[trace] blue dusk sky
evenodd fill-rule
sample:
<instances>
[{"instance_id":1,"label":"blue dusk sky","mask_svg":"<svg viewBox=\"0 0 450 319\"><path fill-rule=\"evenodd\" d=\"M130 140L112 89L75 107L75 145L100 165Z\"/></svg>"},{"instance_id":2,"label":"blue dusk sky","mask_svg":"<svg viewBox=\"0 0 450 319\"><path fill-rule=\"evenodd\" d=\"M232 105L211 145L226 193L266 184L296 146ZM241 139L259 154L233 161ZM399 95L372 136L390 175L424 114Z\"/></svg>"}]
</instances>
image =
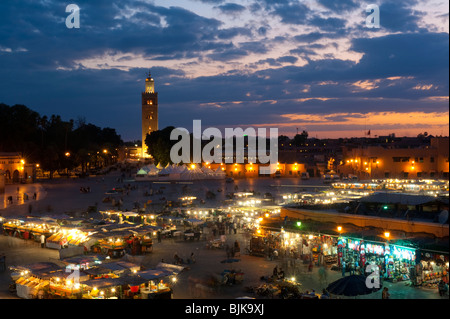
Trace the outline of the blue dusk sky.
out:
<instances>
[{"instance_id":1,"label":"blue dusk sky","mask_svg":"<svg viewBox=\"0 0 450 319\"><path fill-rule=\"evenodd\" d=\"M340 0L77 0L1 0L0 5L0 103L25 105L43 115L59 114L65 120L82 118L98 126L115 128L125 141L141 138L141 96L147 71L151 71L159 97L159 127L176 126L192 130L192 120L202 120L203 127L255 127L278 127L279 133L293 137L297 130L307 130L310 136L319 138L360 137L369 129L373 135L415 136L425 131L437 135L449 135L449 5L447 0L376 0L370 1ZM66 6L72 3L80 7L80 28L66 28ZM366 24L366 6L376 4L380 11L380 28L369 28Z\"/></svg>"}]
</instances>

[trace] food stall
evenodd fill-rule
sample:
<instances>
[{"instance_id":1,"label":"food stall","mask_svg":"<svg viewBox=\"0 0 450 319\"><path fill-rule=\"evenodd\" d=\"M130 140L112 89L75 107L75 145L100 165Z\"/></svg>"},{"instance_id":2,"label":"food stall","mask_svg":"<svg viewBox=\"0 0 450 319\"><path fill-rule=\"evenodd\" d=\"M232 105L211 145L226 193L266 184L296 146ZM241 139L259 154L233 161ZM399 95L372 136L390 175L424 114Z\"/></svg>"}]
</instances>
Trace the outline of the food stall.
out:
<instances>
[{"instance_id":1,"label":"food stall","mask_svg":"<svg viewBox=\"0 0 450 319\"><path fill-rule=\"evenodd\" d=\"M118 278L105 278L89 280L81 283L81 291L82 299L119 299L122 295L124 288L126 284L121 278L117 277Z\"/></svg>"},{"instance_id":2,"label":"food stall","mask_svg":"<svg viewBox=\"0 0 450 319\"><path fill-rule=\"evenodd\" d=\"M24 220L24 224L18 226L16 231L20 232L19 238L27 239L31 239L36 241L40 241L41 234L47 238L59 230L59 226L57 223L49 221L44 221L40 219L36 218L27 218Z\"/></svg>"},{"instance_id":3,"label":"food stall","mask_svg":"<svg viewBox=\"0 0 450 319\"><path fill-rule=\"evenodd\" d=\"M38 277L33 275L28 275L30 276L21 277L17 279L15 283L16 285L16 292L18 297L25 299L33 299L38 298L39 295L43 296L43 291L48 288L49 284L49 280L44 280Z\"/></svg>"},{"instance_id":4,"label":"food stall","mask_svg":"<svg viewBox=\"0 0 450 319\"><path fill-rule=\"evenodd\" d=\"M49 278L52 274L57 272L61 270L61 267L53 263L47 262L41 262L39 263L31 264L24 266L20 267L20 277L15 280L16 292L18 297L26 299L43 298L48 287L50 283Z\"/></svg>"},{"instance_id":5,"label":"food stall","mask_svg":"<svg viewBox=\"0 0 450 319\"><path fill-rule=\"evenodd\" d=\"M173 292L169 283L172 272L160 269L146 270L148 271L128 273L119 277L111 278L106 278L92 279L81 283L82 295L82 299L171 299Z\"/></svg>"},{"instance_id":6,"label":"food stall","mask_svg":"<svg viewBox=\"0 0 450 319\"><path fill-rule=\"evenodd\" d=\"M175 276L174 276L172 271L161 269L152 269L145 271L139 272L138 276L146 280L147 280L147 284L140 289L141 299L172 299L173 293L172 289L169 284L170 280L174 281Z\"/></svg>"},{"instance_id":7,"label":"food stall","mask_svg":"<svg viewBox=\"0 0 450 319\"><path fill-rule=\"evenodd\" d=\"M255 235L250 239L249 251L251 256L252 255L255 256L264 257L265 255L265 241L263 236L259 236Z\"/></svg>"},{"instance_id":8,"label":"food stall","mask_svg":"<svg viewBox=\"0 0 450 319\"><path fill-rule=\"evenodd\" d=\"M78 256L61 259L61 262L66 265L66 269L78 269L85 270L90 269L94 267L100 266L105 260L105 256L96 255L93 255L89 256Z\"/></svg>"},{"instance_id":9,"label":"food stall","mask_svg":"<svg viewBox=\"0 0 450 319\"><path fill-rule=\"evenodd\" d=\"M48 294L51 298L63 298L74 299L81 298L81 283L87 281L90 277L84 270L80 269L70 269L66 267L66 269L54 272L48 278L49 281Z\"/></svg>"},{"instance_id":10,"label":"food stall","mask_svg":"<svg viewBox=\"0 0 450 319\"><path fill-rule=\"evenodd\" d=\"M7 219L3 222L3 226L4 234L10 236L14 237L18 237L19 233L17 232L16 231L18 227L24 224L24 221L19 219Z\"/></svg>"},{"instance_id":11,"label":"food stall","mask_svg":"<svg viewBox=\"0 0 450 319\"><path fill-rule=\"evenodd\" d=\"M128 245L127 241L133 233L129 230L125 229L123 230L119 230L103 231L92 235L92 241L91 251L96 254L101 254L106 255L112 258L119 258L123 256Z\"/></svg>"},{"instance_id":12,"label":"food stall","mask_svg":"<svg viewBox=\"0 0 450 319\"><path fill-rule=\"evenodd\" d=\"M138 255L154 251L153 250L153 238L157 235L157 231L161 230L161 227L146 225L147 226L138 227L133 230L134 236L136 238L134 243L134 247L132 247L132 255L134 250L134 255ZM138 244L136 241L137 239L139 242ZM140 251L139 249L140 246Z\"/></svg>"},{"instance_id":13,"label":"food stall","mask_svg":"<svg viewBox=\"0 0 450 319\"><path fill-rule=\"evenodd\" d=\"M66 248L70 246L81 246L88 241L91 234L80 229L74 228L62 227L59 231L53 234L47 238L46 243L46 247L52 249L61 249Z\"/></svg>"},{"instance_id":14,"label":"food stall","mask_svg":"<svg viewBox=\"0 0 450 319\"><path fill-rule=\"evenodd\" d=\"M40 241L40 236L43 235L47 238L59 230L59 226L57 223L50 221L45 221L38 218L27 218L23 219L10 219L6 221L3 225L4 233L9 236L16 237L24 239L29 239L37 241Z\"/></svg>"}]
</instances>

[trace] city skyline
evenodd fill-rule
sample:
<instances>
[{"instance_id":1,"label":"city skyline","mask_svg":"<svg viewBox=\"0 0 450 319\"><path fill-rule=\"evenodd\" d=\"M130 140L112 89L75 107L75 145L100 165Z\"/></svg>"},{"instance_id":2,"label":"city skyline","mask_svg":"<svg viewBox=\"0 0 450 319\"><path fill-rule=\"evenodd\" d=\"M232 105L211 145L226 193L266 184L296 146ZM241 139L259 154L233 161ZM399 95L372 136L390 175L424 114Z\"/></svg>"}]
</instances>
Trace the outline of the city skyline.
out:
<instances>
[{"instance_id":1,"label":"city skyline","mask_svg":"<svg viewBox=\"0 0 450 319\"><path fill-rule=\"evenodd\" d=\"M159 97L160 129L169 126L191 128L193 120L199 119L207 127L278 127L280 134L294 136L297 129L317 138L362 137L370 130L372 135L415 136L423 131L435 135L448 135L448 3L437 1L377 1L367 2L315 0L307 1L203 0L169 1L75 1L80 8L80 28L68 29L65 23L67 3L55 1L22 1L0 3L0 16L4 22L0 32L0 75L4 80L1 85L0 103L25 105L43 115L60 114L65 120L83 117L96 125L114 127L125 141L140 139L141 95L145 88L146 72L151 71ZM380 28L366 28L366 8L372 2L380 7Z\"/></svg>"}]
</instances>

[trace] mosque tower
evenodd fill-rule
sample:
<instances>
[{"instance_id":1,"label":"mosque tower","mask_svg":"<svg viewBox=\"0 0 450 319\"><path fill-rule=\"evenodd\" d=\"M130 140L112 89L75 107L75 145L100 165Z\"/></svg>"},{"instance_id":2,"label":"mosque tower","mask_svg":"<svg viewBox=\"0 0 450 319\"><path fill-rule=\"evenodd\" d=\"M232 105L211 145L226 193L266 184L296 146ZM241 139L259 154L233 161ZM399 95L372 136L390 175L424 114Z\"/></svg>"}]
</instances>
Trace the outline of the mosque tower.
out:
<instances>
[{"instance_id":1,"label":"mosque tower","mask_svg":"<svg viewBox=\"0 0 450 319\"><path fill-rule=\"evenodd\" d=\"M145 92L142 93L142 157L145 158L150 156L147 153L147 147L145 143L146 136L152 132L158 130L158 94L155 90L155 85L154 80L149 72L147 77L145 81Z\"/></svg>"}]
</instances>

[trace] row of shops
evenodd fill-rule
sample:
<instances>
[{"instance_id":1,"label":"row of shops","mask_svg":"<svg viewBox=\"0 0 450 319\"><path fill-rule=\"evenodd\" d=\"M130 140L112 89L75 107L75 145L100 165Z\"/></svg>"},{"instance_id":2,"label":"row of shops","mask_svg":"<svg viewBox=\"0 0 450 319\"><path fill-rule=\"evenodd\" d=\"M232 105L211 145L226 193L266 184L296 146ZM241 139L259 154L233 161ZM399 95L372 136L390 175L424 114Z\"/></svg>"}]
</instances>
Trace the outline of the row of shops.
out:
<instances>
[{"instance_id":1,"label":"row of shops","mask_svg":"<svg viewBox=\"0 0 450 319\"><path fill-rule=\"evenodd\" d=\"M448 283L449 259L449 254L444 252L424 250L412 247L407 247L388 242L383 242L340 236L299 232L295 231L272 229L260 227L255 232L250 242L250 254L273 258L279 255L303 260L304 264L309 264L318 266L327 265L333 269L343 271L344 275L348 272L352 273L369 274L365 271L368 264L377 265L383 279L393 282L408 282L415 286L435 288L441 279Z\"/></svg>"},{"instance_id":2,"label":"row of shops","mask_svg":"<svg viewBox=\"0 0 450 319\"><path fill-rule=\"evenodd\" d=\"M177 276L184 268L176 265L160 263L153 269L142 270L140 266L126 261L106 262L100 257L93 255L62 260L63 266L46 262L17 267L12 267L12 276L17 296L24 299L172 299L173 289Z\"/></svg>"}]
</instances>

